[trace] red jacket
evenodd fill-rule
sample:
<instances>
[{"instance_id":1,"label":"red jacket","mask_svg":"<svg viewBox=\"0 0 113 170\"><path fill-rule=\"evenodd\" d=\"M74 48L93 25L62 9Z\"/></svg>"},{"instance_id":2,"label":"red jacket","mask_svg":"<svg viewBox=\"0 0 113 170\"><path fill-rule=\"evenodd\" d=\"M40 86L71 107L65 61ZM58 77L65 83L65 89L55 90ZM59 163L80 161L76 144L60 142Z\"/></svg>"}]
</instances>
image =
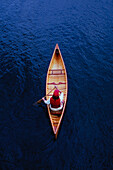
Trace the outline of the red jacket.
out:
<instances>
[{"instance_id":1,"label":"red jacket","mask_svg":"<svg viewBox=\"0 0 113 170\"><path fill-rule=\"evenodd\" d=\"M51 97L50 100L51 107L56 108L60 107L60 98L56 99L56 100Z\"/></svg>"}]
</instances>

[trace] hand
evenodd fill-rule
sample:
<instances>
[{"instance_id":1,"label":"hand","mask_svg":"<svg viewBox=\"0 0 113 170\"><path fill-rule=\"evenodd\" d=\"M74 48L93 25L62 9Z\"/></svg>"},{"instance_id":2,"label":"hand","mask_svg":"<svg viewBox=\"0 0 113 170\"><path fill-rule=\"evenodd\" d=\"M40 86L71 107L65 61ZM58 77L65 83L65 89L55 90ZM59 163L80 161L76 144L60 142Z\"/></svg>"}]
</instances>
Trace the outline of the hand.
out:
<instances>
[{"instance_id":1,"label":"hand","mask_svg":"<svg viewBox=\"0 0 113 170\"><path fill-rule=\"evenodd\" d=\"M45 100L43 96L42 100L44 101Z\"/></svg>"}]
</instances>

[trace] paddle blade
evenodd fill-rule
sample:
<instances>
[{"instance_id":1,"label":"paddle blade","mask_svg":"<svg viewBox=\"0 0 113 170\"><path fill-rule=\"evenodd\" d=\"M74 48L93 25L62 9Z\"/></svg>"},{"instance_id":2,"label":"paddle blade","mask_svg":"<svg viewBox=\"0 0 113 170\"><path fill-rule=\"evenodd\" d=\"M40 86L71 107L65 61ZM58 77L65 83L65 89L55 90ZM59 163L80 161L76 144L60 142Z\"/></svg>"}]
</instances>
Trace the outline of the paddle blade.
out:
<instances>
[{"instance_id":1,"label":"paddle blade","mask_svg":"<svg viewBox=\"0 0 113 170\"><path fill-rule=\"evenodd\" d=\"M35 106L41 103L42 99L38 100L37 102L33 103L33 106Z\"/></svg>"},{"instance_id":2,"label":"paddle blade","mask_svg":"<svg viewBox=\"0 0 113 170\"><path fill-rule=\"evenodd\" d=\"M41 99L37 101L38 104L42 102L42 99Z\"/></svg>"},{"instance_id":3,"label":"paddle blade","mask_svg":"<svg viewBox=\"0 0 113 170\"><path fill-rule=\"evenodd\" d=\"M33 106L36 106L37 104L37 102L33 103Z\"/></svg>"}]
</instances>

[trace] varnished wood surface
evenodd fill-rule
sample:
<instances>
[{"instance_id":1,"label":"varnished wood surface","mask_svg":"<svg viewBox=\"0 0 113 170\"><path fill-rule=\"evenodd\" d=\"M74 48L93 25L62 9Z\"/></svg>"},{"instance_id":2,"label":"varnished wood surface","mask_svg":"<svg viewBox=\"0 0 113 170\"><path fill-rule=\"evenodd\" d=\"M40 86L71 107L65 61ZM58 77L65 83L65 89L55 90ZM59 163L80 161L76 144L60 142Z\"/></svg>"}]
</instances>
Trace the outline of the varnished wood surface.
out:
<instances>
[{"instance_id":1,"label":"varnished wood surface","mask_svg":"<svg viewBox=\"0 0 113 170\"><path fill-rule=\"evenodd\" d=\"M50 90L54 88L55 84L56 85L58 89L64 93L64 106L62 110L60 111L58 112L60 113L55 114L50 110L49 106L47 106L50 120L51 122L52 128L55 135L55 138L57 138L58 131L60 126L61 122L64 112L66 104L67 98L68 87L67 76L65 65L58 45L57 43L53 53L52 59L51 59L47 74L46 83L46 94L48 94ZM52 95L54 91L53 89L53 91L48 97L47 95L47 101L51 96L52 98Z\"/></svg>"}]
</instances>

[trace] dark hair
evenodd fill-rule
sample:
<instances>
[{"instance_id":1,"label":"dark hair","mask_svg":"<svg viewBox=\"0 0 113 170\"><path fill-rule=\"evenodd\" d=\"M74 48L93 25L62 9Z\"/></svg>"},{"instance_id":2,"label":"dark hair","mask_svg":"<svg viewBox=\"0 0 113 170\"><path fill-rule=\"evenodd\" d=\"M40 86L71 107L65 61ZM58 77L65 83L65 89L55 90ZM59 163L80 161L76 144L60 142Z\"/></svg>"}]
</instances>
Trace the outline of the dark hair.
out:
<instances>
[{"instance_id":1,"label":"dark hair","mask_svg":"<svg viewBox=\"0 0 113 170\"><path fill-rule=\"evenodd\" d=\"M53 94L52 98L55 100L59 99L59 96L54 96Z\"/></svg>"}]
</instances>

